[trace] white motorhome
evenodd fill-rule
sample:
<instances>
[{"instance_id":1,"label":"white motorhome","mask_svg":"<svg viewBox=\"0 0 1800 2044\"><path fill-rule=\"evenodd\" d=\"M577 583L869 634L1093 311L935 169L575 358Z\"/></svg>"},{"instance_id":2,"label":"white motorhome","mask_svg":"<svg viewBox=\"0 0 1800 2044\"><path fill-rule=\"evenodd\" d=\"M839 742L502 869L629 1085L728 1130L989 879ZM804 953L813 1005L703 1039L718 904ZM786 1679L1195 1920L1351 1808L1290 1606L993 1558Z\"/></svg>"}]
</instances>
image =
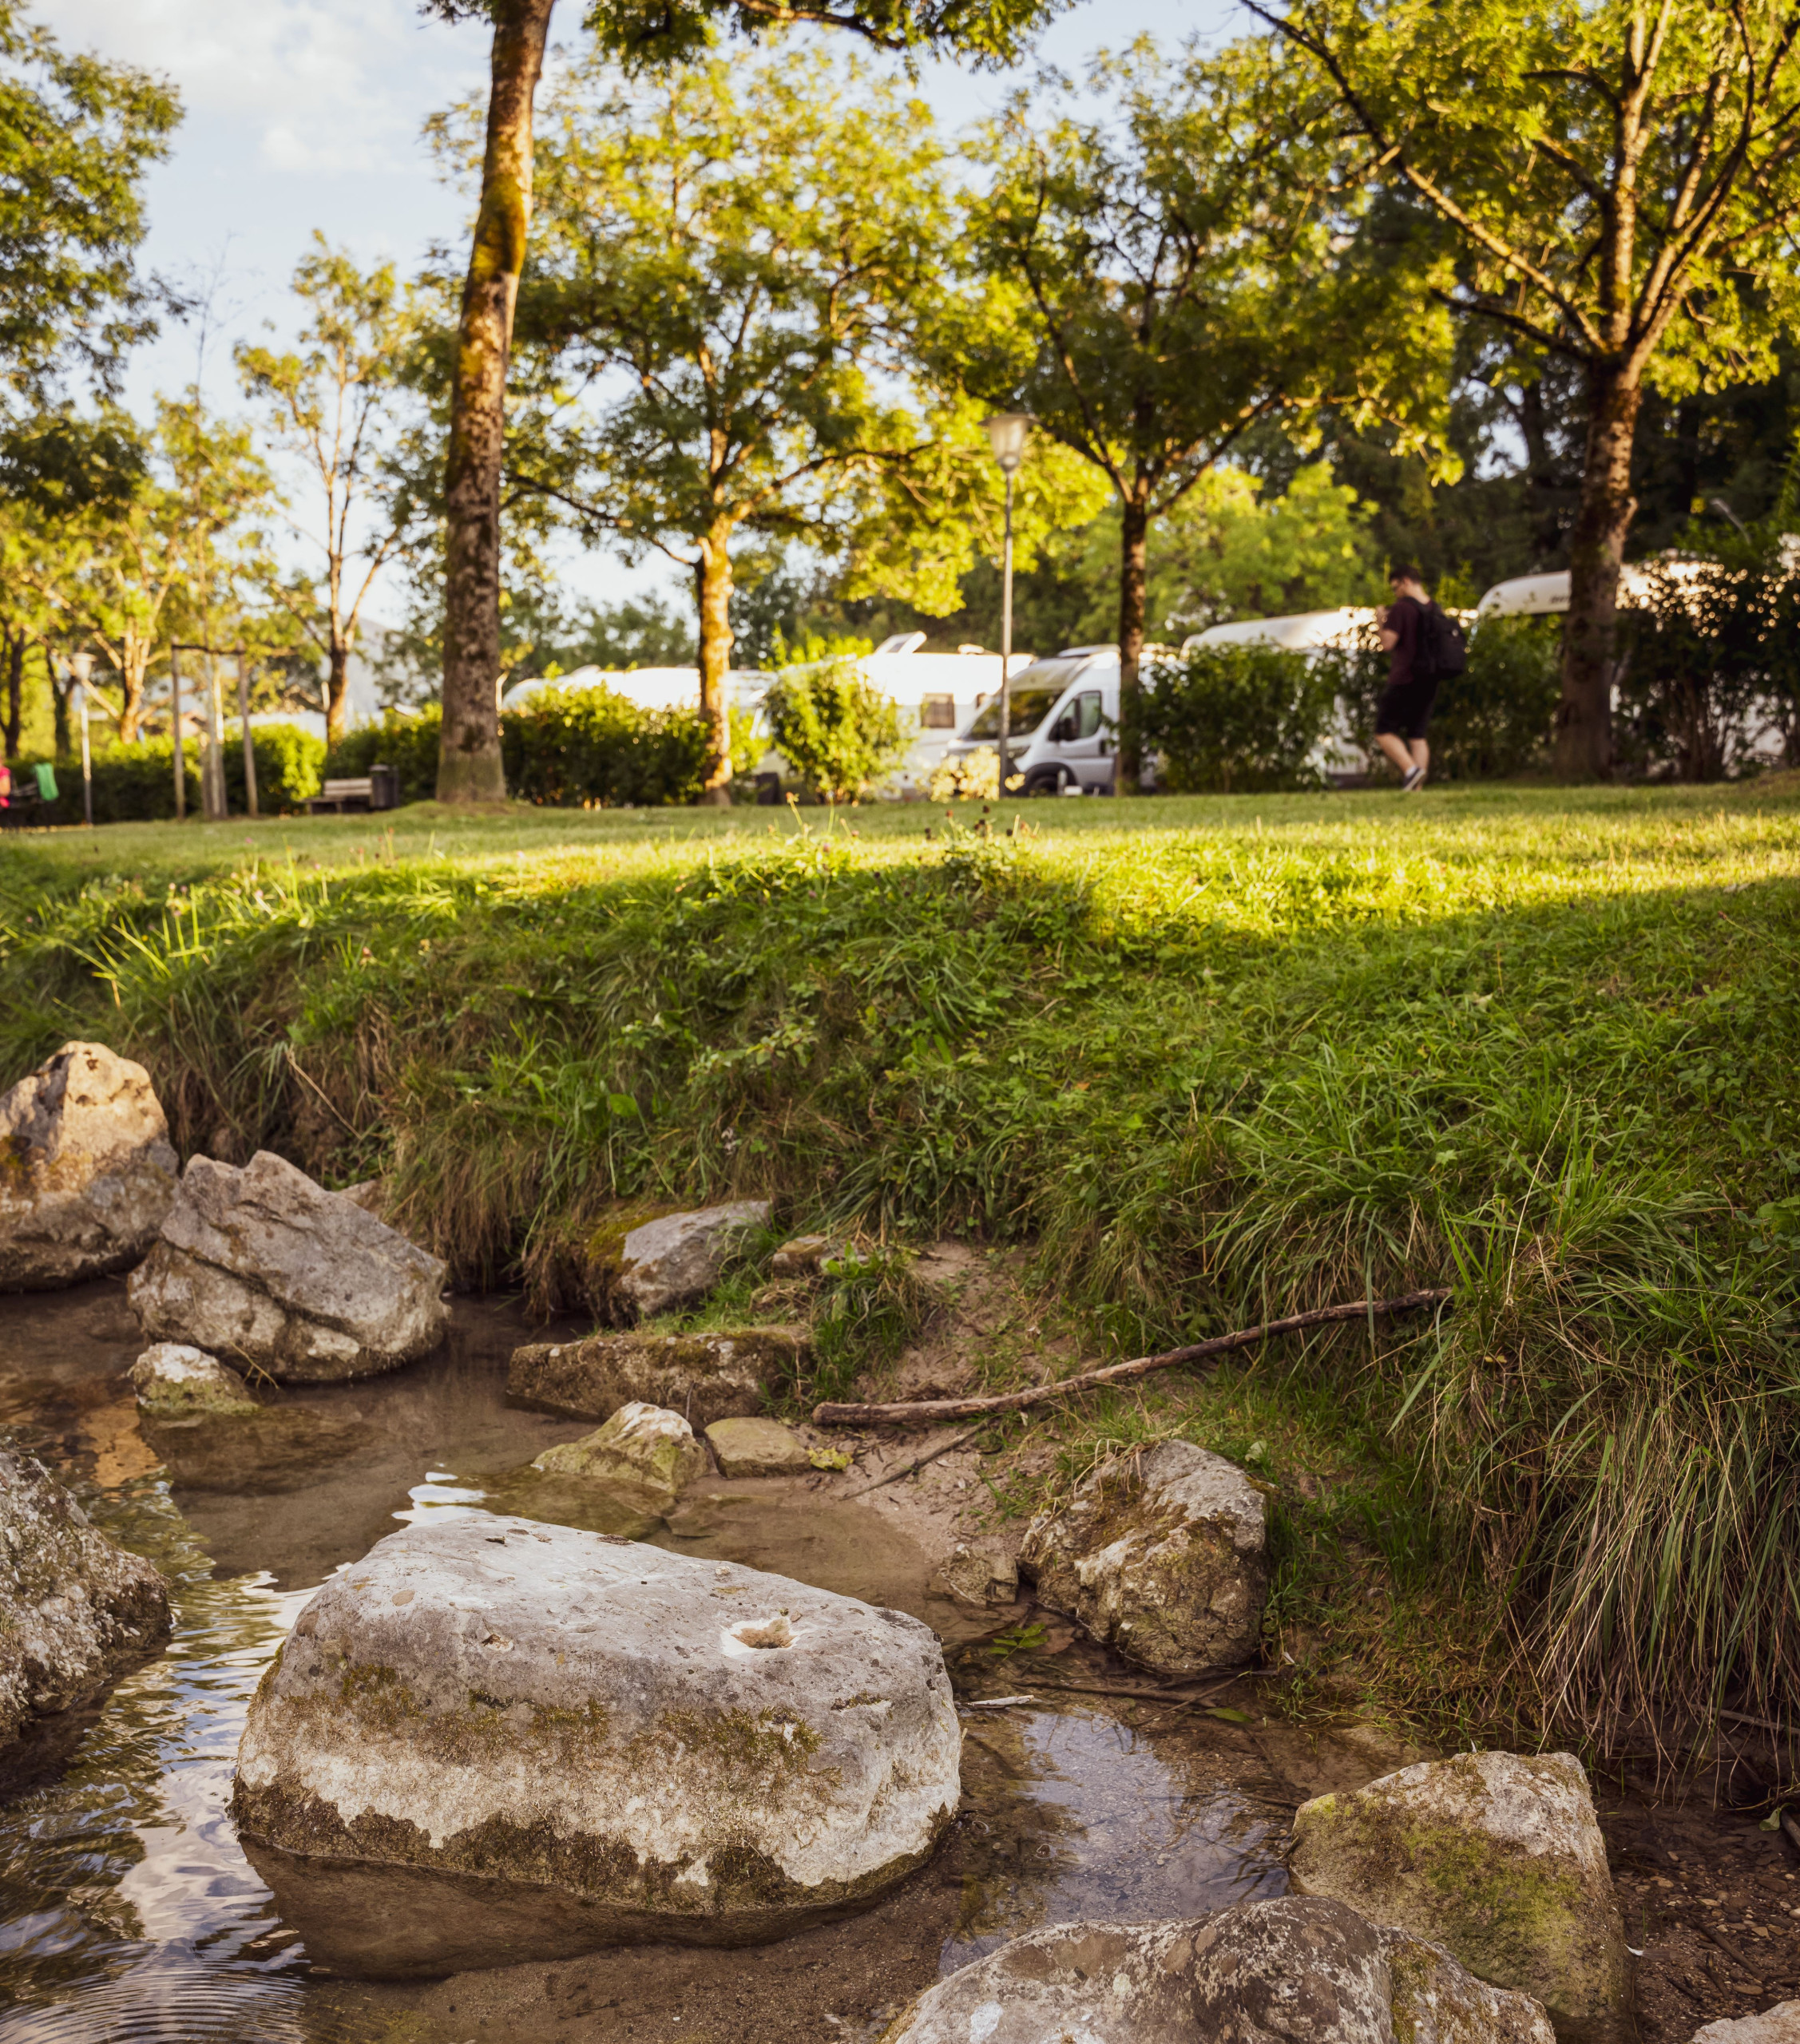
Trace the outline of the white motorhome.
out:
<instances>
[{"instance_id":1,"label":"white motorhome","mask_svg":"<svg viewBox=\"0 0 1800 2044\"><path fill-rule=\"evenodd\" d=\"M1119 656L1116 645L1076 647L1013 668L1009 689L1009 770L1024 778L1023 794L1034 795L1111 793L1115 774L1115 738L1119 709ZM962 723L945 751L954 760L998 747L1000 707L997 694Z\"/></svg>"}]
</instances>

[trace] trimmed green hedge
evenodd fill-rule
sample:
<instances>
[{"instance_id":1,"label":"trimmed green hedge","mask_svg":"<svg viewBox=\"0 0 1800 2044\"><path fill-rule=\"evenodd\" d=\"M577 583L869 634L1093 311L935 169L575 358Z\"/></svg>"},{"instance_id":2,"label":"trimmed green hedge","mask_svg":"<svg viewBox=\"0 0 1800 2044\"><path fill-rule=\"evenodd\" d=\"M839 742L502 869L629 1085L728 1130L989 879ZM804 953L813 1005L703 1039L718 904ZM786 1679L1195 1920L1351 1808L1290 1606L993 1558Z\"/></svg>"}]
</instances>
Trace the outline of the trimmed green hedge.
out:
<instances>
[{"instance_id":1,"label":"trimmed green hedge","mask_svg":"<svg viewBox=\"0 0 1800 2044\"><path fill-rule=\"evenodd\" d=\"M92 759L94 823L172 820L175 817L173 741L165 735L97 750ZM252 736L260 813L266 815L292 811L319 791L326 749L323 741L293 724L255 726ZM82 781L78 759L55 763L59 797L55 803L31 812L32 820L49 823L78 823L83 818ZM238 726L227 726L224 759L228 810L239 815L246 811L244 759ZM198 742L190 738L185 744L184 779L188 814L197 818L202 811ZM14 766L15 781L22 781L34 762Z\"/></svg>"},{"instance_id":2,"label":"trimmed green hedge","mask_svg":"<svg viewBox=\"0 0 1800 2044\"><path fill-rule=\"evenodd\" d=\"M575 688L546 687L502 719L503 762L508 790L516 799L550 806L657 806L692 803L700 794L706 754L706 731L697 709L645 710L604 686ZM396 768L402 802L432 799L436 788L442 713L434 707L414 716L389 712L380 723L353 730L331 751L324 770L332 777L366 774L377 763ZM734 759L748 763L754 751L749 718L733 714Z\"/></svg>"}]
</instances>

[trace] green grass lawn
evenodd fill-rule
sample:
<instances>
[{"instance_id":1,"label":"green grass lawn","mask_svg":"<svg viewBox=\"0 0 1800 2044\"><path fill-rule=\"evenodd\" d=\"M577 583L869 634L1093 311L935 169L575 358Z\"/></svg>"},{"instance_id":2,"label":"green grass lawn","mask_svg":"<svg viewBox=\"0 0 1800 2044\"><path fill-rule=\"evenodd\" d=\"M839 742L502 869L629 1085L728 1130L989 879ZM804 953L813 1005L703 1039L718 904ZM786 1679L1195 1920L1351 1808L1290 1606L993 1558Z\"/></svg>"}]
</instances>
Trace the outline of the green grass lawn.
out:
<instances>
[{"instance_id":1,"label":"green grass lawn","mask_svg":"<svg viewBox=\"0 0 1800 2044\"><path fill-rule=\"evenodd\" d=\"M1617 1745L1679 1727L1720 1698L1770 1713L1796 1677L1796 1247L1800 1245L1800 786L1790 777L1726 790L1439 792L1009 805L991 841L923 808L520 814L463 820L427 806L381 818L122 827L0 838L0 1082L17 1077L69 1035L99 1036L151 1067L184 1149L279 1149L333 1183L385 1172L408 1226L474 1281L522 1281L544 1304L579 1302L584 1246L620 1201L771 1194L794 1225L849 1225L897 1242L949 1231L1028 1246L1091 1357L1123 1353L1339 1298L1453 1284L1453 1313L1296 1342L1208 1381L1153 1384L1045 1423L1072 1469L1102 1444L1180 1432L1253 1459L1277 1489L1280 1564L1270 1645L1310 1682L1353 1686L1480 1722L1502 1712ZM993 1359L997 1382L1032 1368L1016 1344Z\"/></svg>"}]
</instances>

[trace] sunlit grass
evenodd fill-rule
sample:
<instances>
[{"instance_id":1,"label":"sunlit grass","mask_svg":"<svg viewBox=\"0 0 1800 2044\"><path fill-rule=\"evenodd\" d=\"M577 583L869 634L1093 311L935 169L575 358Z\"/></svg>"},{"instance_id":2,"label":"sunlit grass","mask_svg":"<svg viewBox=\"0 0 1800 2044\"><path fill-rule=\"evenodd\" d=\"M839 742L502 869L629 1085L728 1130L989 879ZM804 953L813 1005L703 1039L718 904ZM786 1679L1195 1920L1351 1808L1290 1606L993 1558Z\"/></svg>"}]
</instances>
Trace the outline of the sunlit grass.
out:
<instances>
[{"instance_id":1,"label":"sunlit grass","mask_svg":"<svg viewBox=\"0 0 1800 2044\"><path fill-rule=\"evenodd\" d=\"M1312 1679L1365 1683L1470 1723L1501 1710L1632 1740L1664 1734L1724 1695L1770 1712L1800 1671L1791 1572L1795 1452L1800 790L1774 781L1724 790L1452 793L1017 805L991 840L922 809L448 816L83 833L0 840L0 1041L10 1078L71 1034L100 1035L151 1065L185 1149L279 1148L334 1182L386 1172L409 1226L475 1281L523 1281L541 1301L571 1301L579 1248L615 1199L773 1195L785 1219L905 1242L949 1230L1027 1243L1099 1352L1136 1349L1343 1297L1449 1282L1458 1303L1446 1319L1324 1337L1207 1386L1172 1381L1046 1423L1069 1477L1098 1444L1177 1429L1240 1456L1263 1442L1281 1549L1271 1643Z\"/></svg>"}]
</instances>

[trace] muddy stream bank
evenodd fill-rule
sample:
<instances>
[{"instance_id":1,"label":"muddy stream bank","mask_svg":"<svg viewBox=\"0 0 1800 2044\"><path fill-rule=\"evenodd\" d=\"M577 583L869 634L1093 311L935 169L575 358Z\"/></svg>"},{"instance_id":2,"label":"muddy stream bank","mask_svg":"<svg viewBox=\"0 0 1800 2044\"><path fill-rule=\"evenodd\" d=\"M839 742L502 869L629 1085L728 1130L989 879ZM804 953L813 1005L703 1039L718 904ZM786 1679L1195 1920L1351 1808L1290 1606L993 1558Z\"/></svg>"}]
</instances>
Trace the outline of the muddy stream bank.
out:
<instances>
[{"instance_id":1,"label":"muddy stream bank","mask_svg":"<svg viewBox=\"0 0 1800 2044\"><path fill-rule=\"evenodd\" d=\"M1280 1849L1292 1807L1324 1788L1354 1786L1413 1757L1361 1728L1313 1731L1267 1720L1252 1678L1219 1693L1219 1717L1182 1705L1095 1693L1144 1679L1052 1620L1037 1652L997 1658L992 1636L1030 1614L961 1605L934 1584L938 1554L902 1499L847 1502L865 1475L696 1483L656 1544L761 1568L915 1614L939 1632L965 1700L1026 1692L1032 1704L965 1715L962 1806L934 1862L868 1913L763 1947L730 1951L648 1947L400 1985L342 1981L315 1967L240 1851L227 1814L234 1754L250 1694L293 1620L318 1585L404 1519L499 1509L583 1522L578 1494L505 1480L545 1447L589 1429L506 1405L505 1364L528 1330L509 1300L461 1300L444 1349L394 1376L304 1393L344 1424L346 1450L277 1489L200 1491L171 1484L141 1434L125 1370L141 1347L118 1281L0 1301L0 1424L71 1479L105 1530L162 1567L175 1586L176 1630L165 1652L33 1749L0 1791L0 2040L402 2042L664 2038L735 2044L869 2038L918 1989L1017 1932L1060 1919L1175 1917L1286 1889ZM1696 2022L1768 2005L1765 1987L1800 1967L1793 1856L1778 1839L1694 1800L1661 1808L1628 1796L1606 1814L1631 1943L1648 1945L1642 1986L1647 2038L1685 2040ZM1703 1927L1713 1920L1744 1949L1736 1966Z\"/></svg>"}]
</instances>

